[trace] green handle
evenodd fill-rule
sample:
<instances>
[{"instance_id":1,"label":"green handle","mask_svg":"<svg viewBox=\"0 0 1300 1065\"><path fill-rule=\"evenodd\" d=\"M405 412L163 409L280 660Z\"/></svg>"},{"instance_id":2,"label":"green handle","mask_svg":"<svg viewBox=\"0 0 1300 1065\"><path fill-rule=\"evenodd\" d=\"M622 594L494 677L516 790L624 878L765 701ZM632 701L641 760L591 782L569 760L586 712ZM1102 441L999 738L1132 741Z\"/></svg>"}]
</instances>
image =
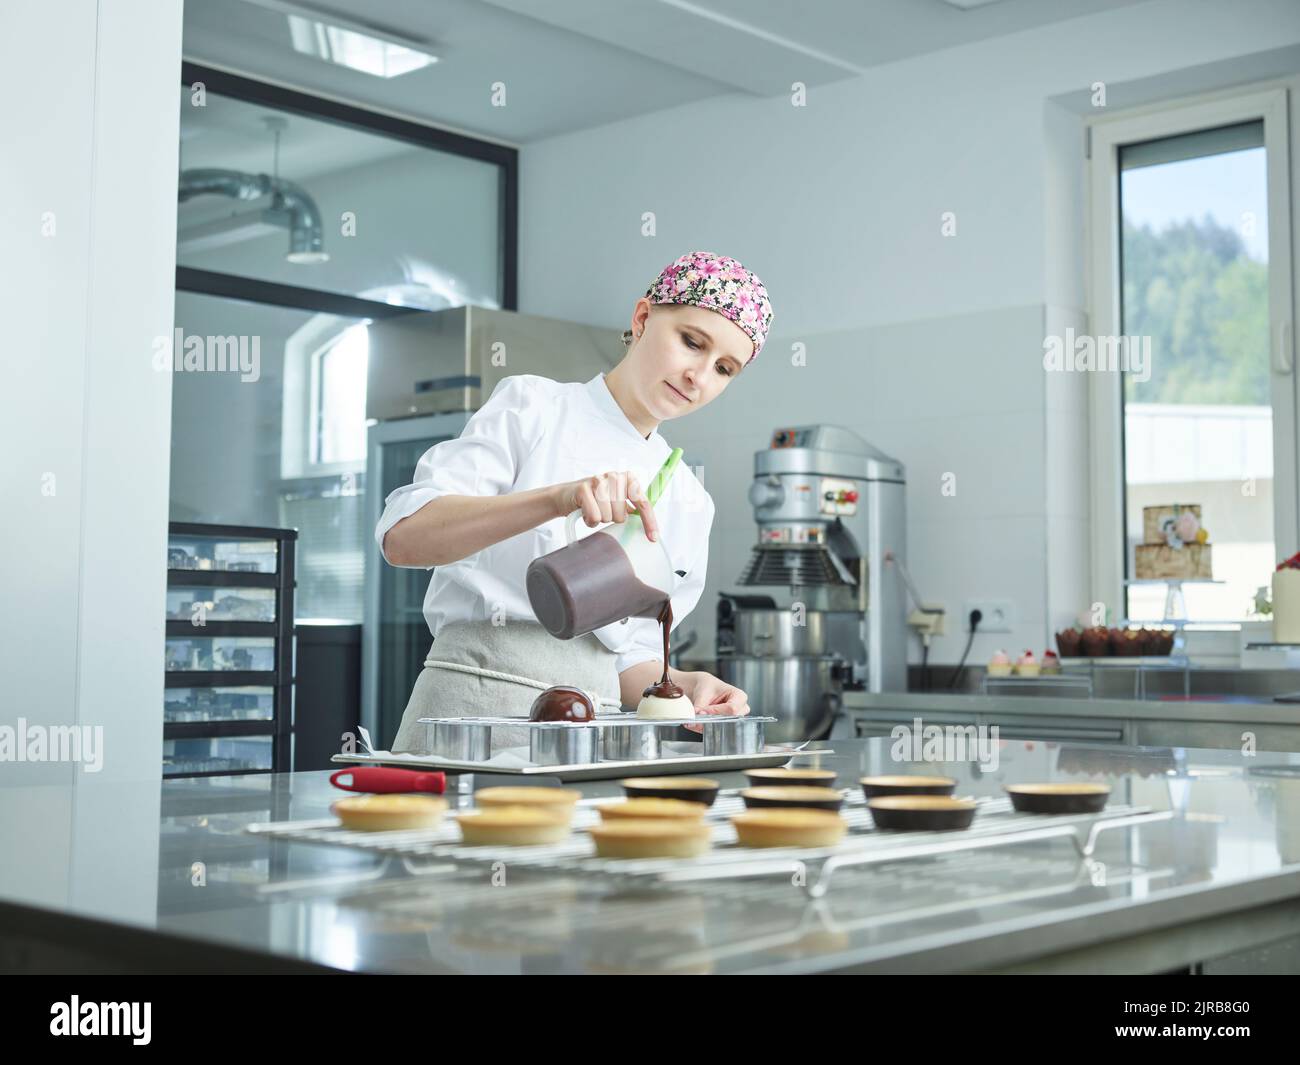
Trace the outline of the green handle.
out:
<instances>
[{"instance_id":1,"label":"green handle","mask_svg":"<svg viewBox=\"0 0 1300 1065\"><path fill-rule=\"evenodd\" d=\"M672 477L683 454L683 448L674 448L652 481L646 496L652 506L657 504L665 488Z\"/></svg>"}]
</instances>

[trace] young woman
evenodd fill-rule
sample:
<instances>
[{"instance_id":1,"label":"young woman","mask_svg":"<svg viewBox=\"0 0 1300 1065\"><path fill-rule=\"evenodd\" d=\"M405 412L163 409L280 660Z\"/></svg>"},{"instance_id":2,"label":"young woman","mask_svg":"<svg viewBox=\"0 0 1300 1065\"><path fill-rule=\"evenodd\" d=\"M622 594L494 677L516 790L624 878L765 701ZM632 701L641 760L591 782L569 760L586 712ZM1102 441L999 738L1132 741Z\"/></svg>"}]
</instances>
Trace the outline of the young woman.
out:
<instances>
[{"instance_id":1,"label":"young woman","mask_svg":"<svg viewBox=\"0 0 1300 1065\"><path fill-rule=\"evenodd\" d=\"M560 683L596 694L604 705L634 707L662 672L662 631L654 619L633 618L568 641L555 640L536 620L525 591L525 572L531 560L564 546L564 518L579 509L587 526L625 522L631 506L642 516L647 537L663 541L681 579L671 598L674 628L693 610L703 590L714 503L684 463L653 509L643 493L672 449L656 430L662 422L698 411L718 397L760 350L770 329L772 309L762 282L736 259L695 251L668 265L634 306L623 359L613 370L580 385L523 374L503 379L456 439L434 445L419 461L413 483L390 494L375 534L387 562L397 566L435 568L423 606L435 643L411 694L392 751L425 750L419 718L476 715L526 717L539 689ZM692 699L696 714L748 714L746 693L708 673L672 670L669 677ZM527 744L526 729L494 729L495 746Z\"/></svg>"}]
</instances>

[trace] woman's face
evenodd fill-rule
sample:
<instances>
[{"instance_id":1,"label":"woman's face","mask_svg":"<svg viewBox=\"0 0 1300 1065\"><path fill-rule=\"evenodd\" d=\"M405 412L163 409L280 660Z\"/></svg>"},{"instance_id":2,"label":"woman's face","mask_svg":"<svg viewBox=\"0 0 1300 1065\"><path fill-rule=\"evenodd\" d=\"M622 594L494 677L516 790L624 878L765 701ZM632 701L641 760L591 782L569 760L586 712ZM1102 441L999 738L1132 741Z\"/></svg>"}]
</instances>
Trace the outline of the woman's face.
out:
<instances>
[{"instance_id":1,"label":"woman's face","mask_svg":"<svg viewBox=\"0 0 1300 1065\"><path fill-rule=\"evenodd\" d=\"M644 297L637 302L631 323L634 339L625 360L647 411L661 422L697 411L715 399L746 364L753 353L753 342L739 326L718 312L692 305L653 305Z\"/></svg>"}]
</instances>

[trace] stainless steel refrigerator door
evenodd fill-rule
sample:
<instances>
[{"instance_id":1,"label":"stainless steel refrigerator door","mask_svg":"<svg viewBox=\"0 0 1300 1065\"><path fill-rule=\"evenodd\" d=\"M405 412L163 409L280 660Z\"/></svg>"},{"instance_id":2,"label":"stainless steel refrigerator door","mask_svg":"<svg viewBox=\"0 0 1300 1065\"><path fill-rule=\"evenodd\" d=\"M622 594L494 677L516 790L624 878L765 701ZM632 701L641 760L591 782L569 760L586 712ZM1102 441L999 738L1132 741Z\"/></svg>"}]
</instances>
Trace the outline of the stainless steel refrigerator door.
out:
<instances>
[{"instance_id":1,"label":"stainless steel refrigerator door","mask_svg":"<svg viewBox=\"0 0 1300 1065\"><path fill-rule=\"evenodd\" d=\"M362 724L370 731L373 741L385 749L395 735L412 687L421 669L432 639L423 615L423 603L432 570L391 567L384 560L372 534L366 550L365 599L362 655ZM470 416L466 411L378 423L369 428L365 496L368 527L372 533L383 512L384 500L393 490L410 483L419 459L428 448L441 441L458 437Z\"/></svg>"}]
</instances>

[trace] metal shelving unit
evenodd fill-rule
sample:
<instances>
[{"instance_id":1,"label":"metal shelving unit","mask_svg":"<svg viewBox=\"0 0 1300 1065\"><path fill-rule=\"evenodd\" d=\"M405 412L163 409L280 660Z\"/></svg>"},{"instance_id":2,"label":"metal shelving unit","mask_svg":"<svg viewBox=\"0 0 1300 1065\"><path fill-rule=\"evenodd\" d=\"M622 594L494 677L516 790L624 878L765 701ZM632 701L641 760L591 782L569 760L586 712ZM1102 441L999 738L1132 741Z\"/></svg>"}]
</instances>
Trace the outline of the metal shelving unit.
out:
<instances>
[{"instance_id":1,"label":"metal shelving unit","mask_svg":"<svg viewBox=\"0 0 1300 1065\"><path fill-rule=\"evenodd\" d=\"M167 620L165 626L164 778L192 777L289 771L291 764L294 606L296 530L174 522L169 525Z\"/></svg>"}]
</instances>

